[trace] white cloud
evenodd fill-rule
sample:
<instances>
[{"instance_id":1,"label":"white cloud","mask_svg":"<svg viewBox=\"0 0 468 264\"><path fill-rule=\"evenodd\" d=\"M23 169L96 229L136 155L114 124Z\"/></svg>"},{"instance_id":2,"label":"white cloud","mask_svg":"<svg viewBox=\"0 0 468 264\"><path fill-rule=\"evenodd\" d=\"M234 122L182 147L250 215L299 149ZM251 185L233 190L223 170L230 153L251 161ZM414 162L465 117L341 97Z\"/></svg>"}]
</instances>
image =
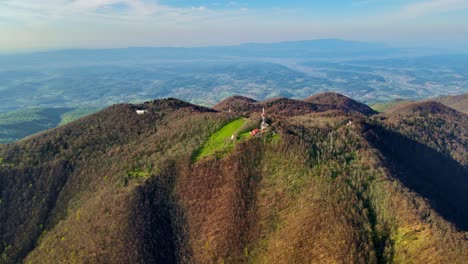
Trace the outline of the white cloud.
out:
<instances>
[{"instance_id":1,"label":"white cloud","mask_svg":"<svg viewBox=\"0 0 468 264\"><path fill-rule=\"evenodd\" d=\"M393 17L400 19L408 19L420 17L437 13L447 12L452 11L468 8L468 0L432 0L428 1L425 1L409 4L405 6L396 13Z\"/></svg>"},{"instance_id":2,"label":"white cloud","mask_svg":"<svg viewBox=\"0 0 468 264\"><path fill-rule=\"evenodd\" d=\"M127 6L129 9L128 11L137 15L151 15L155 13L160 7L157 3L153 2L147 2L139 0L77 0L68 5L71 10L91 12L95 12L104 7L110 7L114 5L118 5L118 4Z\"/></svg>"},{"instance_id":3,"label":"white cloud","mask_svg":"<svg viewBox=\"0 0 468 264\"><path fill-rule=\"evenodd\" d=\"M193 6L192 7L191 9L195 11L205 11L208 9L204 6L197 7Z\"/></svg>"},{"instance_id":4,"label":"white cloud","mask_svg":"<svg viewBox=\"0 0 468 264\"><path fill-rule=\"evenodd\" d=\"M237 29L246 28L252 20L252 16L248 11L236 9L211 9L205 6L183 7L174 7L163 5L153 0L49 0L40 1L34 0L0 0L0 32L10 37L0 42L0 50L19 48L26 49L30 48L91 47L107 47L169 45L195 45L208 44L226 28Z\"/></svg>"},{"instance_id":5,"label":"white cloud","mask_svg":"<svg viewBox=\"0 0 468 264\"><path fill-rule=\"evenodd\" d=\"M166 6L160 5L156 1L134 0L76 0L72 1L66 0L48 0L44 1L30 0L6 0L0 2L0 18L5 17L14 18L18 20L27 20L21 22L27 22L35 19L40 20L58 19L83 18L93 16L124 16L143 17L150 16L162 11L168 11L173 9ZM123 11L121 7L126 7Z\"/></svg>"}]
</instances>

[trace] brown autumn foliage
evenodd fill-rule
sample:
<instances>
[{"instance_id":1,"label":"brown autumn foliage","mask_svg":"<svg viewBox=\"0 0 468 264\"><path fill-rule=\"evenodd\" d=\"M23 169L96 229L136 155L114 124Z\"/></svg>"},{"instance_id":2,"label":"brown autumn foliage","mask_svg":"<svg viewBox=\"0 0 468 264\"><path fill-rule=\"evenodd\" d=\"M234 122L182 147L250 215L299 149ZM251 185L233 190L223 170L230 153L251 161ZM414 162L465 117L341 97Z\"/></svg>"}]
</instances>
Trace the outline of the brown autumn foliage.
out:
<instances>
[{"instance_id":1,"label":"brown autumn foliage","mask_svg":"<svg viewBox=\"0 0 468 264\"><path fill-rule=\"evenodd\" d=\"M174 99L158 100L140 105L116 105L73 123L14 144L0 146L0 245L1 263L335 263L463 263L468 257L467 226L467 168L457 159L460 149L451 147L466 143L465 119L454 119L442 129L423 126L395 125L390 117L367 118L360 108L352 111L330 106L289 99L277 99L266 102L250 102L241 98L248 104L254 104L255 108L237 109L228 114L193 105ZM213 133L241 113L258 120L259 107L267 107L272 131L258 138L237 142L232 153L221 158L209 157L195 162L193 156ZM416 128L454 143L442 149L433 146L434 142L406 132ZM433 115L410 114L398 116L397 121L417 119L432 125ZM136 115L135 109L148 109L147 115ZM455 127L458 132L447 133Z\"/></svg>"},{"instance_id":2,"label":"brown autumn foliage","mask_svg":"<svg viewBox=\"0 0 468 264\"><path fill-rule=\"evenodd\" d=\"M294 116L334 110L343 112L344 113L361 114L367 116L369 116L377 113L368 106L357 102L345 96L336 93L328 92L311 96L304 100L298 100L282 97L269 99L263 102L259 102L249 98L241 96L235 96L227 98L213 107L216 111L226 112L230 110L240 114L249 114L253 112L257 112L262 111L262 108L267 108L269 112L285 116Z\"/></svg>"},{"instance_id":3,"label":"brown autumn foliage","mask_svg":"<svg viewBox=\"0 0 468 264\"><path fill-rule=\"evenodd\" d=\"M311 96L305 99L305 101L312 103L324 105L329 105L334 106L341 110L345 112L354 112L361 113L365 115L372 115L378 113L368 106L364 104L359 103L343 95L337 93L331 92L327 92Z\"/></svg>"}]
</instances>

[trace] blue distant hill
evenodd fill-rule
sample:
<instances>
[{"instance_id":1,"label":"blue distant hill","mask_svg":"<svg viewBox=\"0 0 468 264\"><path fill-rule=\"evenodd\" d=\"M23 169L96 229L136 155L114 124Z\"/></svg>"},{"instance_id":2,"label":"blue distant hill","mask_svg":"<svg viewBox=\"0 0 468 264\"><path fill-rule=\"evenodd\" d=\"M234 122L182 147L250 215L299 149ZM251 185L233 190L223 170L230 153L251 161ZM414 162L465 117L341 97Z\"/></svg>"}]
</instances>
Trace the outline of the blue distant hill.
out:
<instances>
[{"instance_id":1,"label":"blue distant hill","mask_svg":"<svg viewBox=\"0 0 468 264\"><path fill-rule=\"evenodd\" d=\"M311 40L269 43L250 43L233 46L191 47L133 47L118 49L85 49L52 51L10 55L0 55L0 63L10 65L33 65L46 63L51 64L88 63L147 62L165 59L217 59L237 57L242 58L320 58L325 59L329 58L378 57L401 54L405 51L404 50L379 43L371 43L333 39L319 39L317 40Z\"/></svg>"}]
</instances>

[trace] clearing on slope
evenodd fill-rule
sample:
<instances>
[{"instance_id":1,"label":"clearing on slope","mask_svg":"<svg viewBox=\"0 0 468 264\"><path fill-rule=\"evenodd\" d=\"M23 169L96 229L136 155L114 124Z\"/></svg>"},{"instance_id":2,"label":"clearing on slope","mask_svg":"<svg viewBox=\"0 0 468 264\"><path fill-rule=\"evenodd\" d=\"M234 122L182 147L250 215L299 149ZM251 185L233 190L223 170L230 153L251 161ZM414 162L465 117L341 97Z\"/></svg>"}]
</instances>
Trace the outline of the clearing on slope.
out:
<instances>
[{"instance_id":1,"label":"clearing on slope","mask_svg":"<svg viewBox=\"0 0 468 264\"><path fill-rule=\"evenodd\" d=\"M196 154L194 160L198 161L203 158L215 154L220 157L229 152L233 149L235 141L231 139L232 136L237 137L241 131L240 130L247 120L246 118L238 118L228 123L219 130L213 134L203 146Z\"/></svg>"}]
</instances>

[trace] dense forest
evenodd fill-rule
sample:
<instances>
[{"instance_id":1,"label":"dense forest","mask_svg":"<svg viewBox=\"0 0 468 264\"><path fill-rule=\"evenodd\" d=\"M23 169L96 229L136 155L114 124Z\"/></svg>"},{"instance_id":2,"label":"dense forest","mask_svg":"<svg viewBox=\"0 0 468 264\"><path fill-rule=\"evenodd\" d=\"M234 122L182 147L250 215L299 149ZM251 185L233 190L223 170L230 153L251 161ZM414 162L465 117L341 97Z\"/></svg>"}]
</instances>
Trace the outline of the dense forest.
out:
<instances>
[{"instance_id":1,"label":"dense forest","mask_svg":"<svg viewBox=\"0 0 468 264\"><path fill-rule=\"evenodd\" d=\"M409 103L380 115L367 106L339 94L327 93L300 100L281 98L260 102L241 96L227 98L211 109L170 98L138 104L118 104L66 125L12 144L0 145L0 263L392 263L464 263L468 257L468 162L467 115L435 102ZM259 125L262 108L266 110L267 130L254 138L247 133ZM235 135L222 138L228 125ZM147 110L145 114L137 115L136 110Z\"/></svg>"}]
</instances>

